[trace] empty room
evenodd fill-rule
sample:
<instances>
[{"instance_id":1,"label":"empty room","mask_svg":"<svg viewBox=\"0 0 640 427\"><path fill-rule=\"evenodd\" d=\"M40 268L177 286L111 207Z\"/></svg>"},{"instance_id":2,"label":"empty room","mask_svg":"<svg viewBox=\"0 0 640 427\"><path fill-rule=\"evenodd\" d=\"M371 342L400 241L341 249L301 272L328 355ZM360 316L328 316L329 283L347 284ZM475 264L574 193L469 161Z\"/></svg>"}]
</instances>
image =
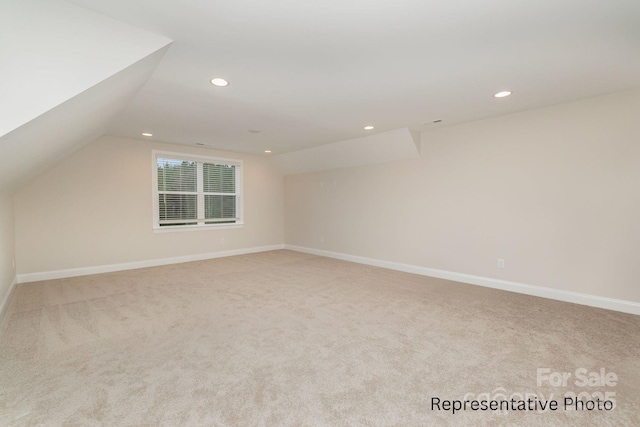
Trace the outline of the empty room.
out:
<instances>
[{"instance_id":1,"label":"empty room","mask_svg":"<svg viewBox=\"0 0 640 427\"><path fill-rule=\"evenodd\" d=\"M640 2L624 0L456 1L327 0L323 1L2 0L0 7L0 426L640 426Z\"/></svg>"}]
</instances>

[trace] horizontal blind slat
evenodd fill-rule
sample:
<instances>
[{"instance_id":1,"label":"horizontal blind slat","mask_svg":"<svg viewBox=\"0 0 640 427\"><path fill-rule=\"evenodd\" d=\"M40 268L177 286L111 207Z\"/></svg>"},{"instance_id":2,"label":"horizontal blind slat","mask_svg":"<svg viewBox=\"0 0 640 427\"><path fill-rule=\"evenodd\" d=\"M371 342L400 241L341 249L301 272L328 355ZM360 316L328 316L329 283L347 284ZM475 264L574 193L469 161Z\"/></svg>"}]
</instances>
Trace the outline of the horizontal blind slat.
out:
<instances>
[{"instance_id":1,"label":"horizontal blind slat","mask_svg":"<svg viewBox=\"0 0 640 427\"><path fill-rule=\"evenodd\" d=\"M188 191L193 192L197 191L197 163L177 159L157 158L158 180L158 191Z\"/></svg>"},{"instance_id":2,"label":"horizontal blind slat","mask_svg":"<svg viewBox=\"0 0 640 427\"><path fill-rule=\"evenodd\" d=\"M238 166L234 164L203 162L178 158L156 157L157 172L158 218L158 225L191 225L202 222L206 224L219 223L233 223L240 220L237 214L237 207L238 197L236 185L236 174ZM198 218L199 206L200 201L204 201L204 206L199 208L204 214L204 218Z\"/></svg>"}]
</instances>

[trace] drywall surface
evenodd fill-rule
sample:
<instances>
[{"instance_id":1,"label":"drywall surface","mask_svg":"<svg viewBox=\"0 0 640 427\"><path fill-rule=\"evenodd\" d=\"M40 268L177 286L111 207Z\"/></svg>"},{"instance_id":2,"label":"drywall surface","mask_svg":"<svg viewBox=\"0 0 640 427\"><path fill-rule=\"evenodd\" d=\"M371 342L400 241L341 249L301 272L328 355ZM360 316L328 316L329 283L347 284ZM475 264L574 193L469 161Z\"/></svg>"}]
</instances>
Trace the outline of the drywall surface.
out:
<instances>
[{"instance_id":1,"label":"drywall surface","mask_svg":"<svg viewBox=\"0 0 640 427\"><path fill-rule=\"evenodd\" d=\"M15 277L15 270L13 266L14 254L14 215L12 198L7 195L0 194L0 305L4 301L9 291Z\"/></svg>"},{"instance_id":2,"label":"drywall surface","mask_svg":"<svg viewBox=\"0 0 640 427\"><path fill-rule=\"evenodd\" d=\"M73 154L15 193L16 239L17 274L26 274L178 257L283 244L283 189L282 176L271 163L262 157L215 151L197 147L182 146L105 136L98 139ZM158 150L237 159L243 160L244 202L244 226L239 228L168 232L153 232L152 227L152 150Z\"/></svg>"},{"instance_id":3,"label":"drywall surface","mask_svg":"<svg viewBox=\"0 0 640 427\"><path fill-rule=\"evenodd\" d=\"M0 39L7 40L0 45L2 79L0 79L0 93L3 99L10 99L11 103L0 103L0 136L4 135L110 77L169 44L170 40L164 37L146 32L111 18L60 0L3 0L0 16Z\"/></svg>"},{"instance_id":4,"label":"drywall surface","mask_svg":"<svg viewBox=\"0 0 640 427\"><path fill-rule=\"evenodd\" d=\"M372 164L383 163L411 158L419 156L420 144L420 134L408 128L403 128L374 134L367 136L333 143L282 154L272 157L272 160L283 174L293 174Z\"/></svg>"},{"instance_id":5,"label":"drywall surface","mask_svg":"<svg viewBox=\"0 0 640 427\"><path fill-rule=\"evenodd\" d=\"M127 105L152 74L167 48L163 48L57 106L0 138L0 156L3 160L3 166L0 170L0 192L13 192L81 147L106 133L107 128L116 115Z\"/></svg>"},{"instance_id":6,"label":"drywall surface","mask_svg":"<svg viewBox=\"0 0 640 427\"><path fill-rule=\"evenodd\" d=\"M424 132L420 158L389 163L285 176L285 244L510 281L630 301L640 302L638 255L640 251L640 194L638 190L640 149L640 90L630 90L605 96ZM504 260L504 269L496 266L499 258Z\"/></svg>"}]
</instances>

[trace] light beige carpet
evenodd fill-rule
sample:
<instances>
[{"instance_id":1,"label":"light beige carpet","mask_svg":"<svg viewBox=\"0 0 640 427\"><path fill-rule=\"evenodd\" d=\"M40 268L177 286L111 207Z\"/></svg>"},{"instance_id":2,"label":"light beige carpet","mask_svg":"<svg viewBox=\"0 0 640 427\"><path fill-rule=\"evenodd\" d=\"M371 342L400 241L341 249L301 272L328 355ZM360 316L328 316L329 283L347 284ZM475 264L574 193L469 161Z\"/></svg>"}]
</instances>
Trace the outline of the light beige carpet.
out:
<instances>
[{"instance_id":1,"label":"light beige carpet","mask_svg":"<svg viewBox=\"0 0 640 427\"><path fill-rule=\"evenodd\" d=\"M288 251L278 251L199 262L19 285L10 304L0 335L0 426L423 426L428 425L483 426L640 425L640 317L376 268ZM525 397L559 401L558 411L520 411L444 410L444 400L517 400ZM566 393L582 393L583 398L609 397L616 400L615 410L565 410L562 403ZM580 368L592 375L604 369L609 384L580 387ZM566 385L553 386L557 372L572 373ZM537 369L549 368L539 387ZM443 409L432 408L432 398L439 398Z\"/></svg>"}]
</instances>

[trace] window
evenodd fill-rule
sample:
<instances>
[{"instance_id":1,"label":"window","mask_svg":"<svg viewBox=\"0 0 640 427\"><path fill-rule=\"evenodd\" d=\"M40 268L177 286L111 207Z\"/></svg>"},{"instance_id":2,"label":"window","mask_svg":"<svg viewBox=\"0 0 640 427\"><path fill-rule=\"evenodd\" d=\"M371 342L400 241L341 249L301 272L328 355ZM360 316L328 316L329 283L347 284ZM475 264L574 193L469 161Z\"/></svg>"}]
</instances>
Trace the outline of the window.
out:
<instances>
[{"instance_id":1,"label":"window","mask_svg":"<svg viewBox=\"0 0 640 427\"><path fill-rule=\"evenodd\" d=\"M225 159L204 157L174 153L153 151L154 229L175 229L234 226L243 224L242 219L241 175L242 161Z\"/></svg>"}]
</instances>

